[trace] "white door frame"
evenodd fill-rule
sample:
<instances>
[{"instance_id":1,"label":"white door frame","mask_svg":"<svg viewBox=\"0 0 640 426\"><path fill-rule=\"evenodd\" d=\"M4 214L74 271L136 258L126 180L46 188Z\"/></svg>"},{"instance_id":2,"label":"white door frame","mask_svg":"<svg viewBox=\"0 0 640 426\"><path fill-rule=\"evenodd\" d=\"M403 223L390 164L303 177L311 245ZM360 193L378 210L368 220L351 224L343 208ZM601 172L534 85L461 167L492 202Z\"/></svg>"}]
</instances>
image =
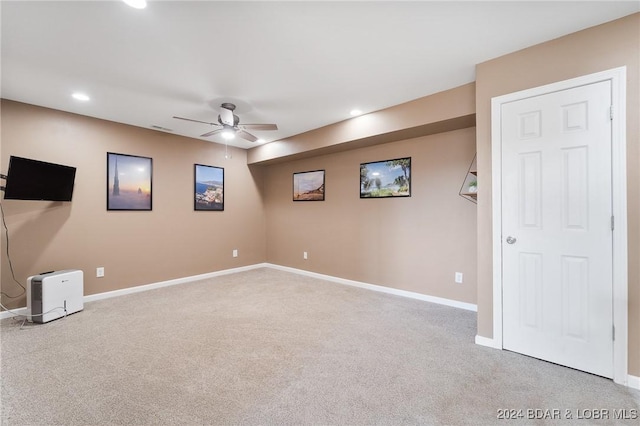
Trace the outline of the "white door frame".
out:
<instances>
[{"instance_id":1,"label":"white door frame","mask_svg":"<svg viewBox=\"0 0 640 426\"><path fill-rule=\"evenodd\" d=\"M615 337L613 349L614 382L628 386L627 362L628 354L628 312L627 231L626 114L626 66L509 94L492 98L491 104L492 160L492 220L493 290L493 340L485 339L485 343L499 349L503 349L502 270L502 171L501 108L502 104L571 88L609 80L612 85L612 106L613 110L612 133L612 206L615 223L613 234L613 322L615 329Z\"/></svg>"}]
</instances>

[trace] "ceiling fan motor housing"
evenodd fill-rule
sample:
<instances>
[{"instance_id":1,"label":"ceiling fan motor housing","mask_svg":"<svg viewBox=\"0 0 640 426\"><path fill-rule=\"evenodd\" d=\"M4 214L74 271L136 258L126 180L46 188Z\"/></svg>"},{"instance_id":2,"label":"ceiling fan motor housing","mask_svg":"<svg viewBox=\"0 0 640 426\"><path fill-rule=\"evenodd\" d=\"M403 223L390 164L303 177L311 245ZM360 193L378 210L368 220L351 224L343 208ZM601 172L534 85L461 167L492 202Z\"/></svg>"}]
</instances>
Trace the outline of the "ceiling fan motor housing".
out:
<instances>
[{"instance_id":1,"label":"ceiling fan motor housing","mask_svg":"<svg viewBox=\"0 0 640 426\"><path fill-rule=\"evenodd\" d=\"M221 106L221 111L218 117L218 122L223 125L227 125L235 127L239 124L239 117L233 113L236 107L233 103L222 103Z\"/></svg>"},{"instance_id":2,"label":"ceiling fan motor housing","mask_svg":"<svg viewBox=\"0 0 640 426\"><path fill-rule=\"evenodd\" d=\"M222 126L226 125L230 126L235 127L239 124L239 118L238 116L234 114L230 114L229 118L226 116L222 116L225 114L219 114L218 117L218 121ZM232 120L230 116L234 117L232 118Z\"/></svg>"}]
</instances>

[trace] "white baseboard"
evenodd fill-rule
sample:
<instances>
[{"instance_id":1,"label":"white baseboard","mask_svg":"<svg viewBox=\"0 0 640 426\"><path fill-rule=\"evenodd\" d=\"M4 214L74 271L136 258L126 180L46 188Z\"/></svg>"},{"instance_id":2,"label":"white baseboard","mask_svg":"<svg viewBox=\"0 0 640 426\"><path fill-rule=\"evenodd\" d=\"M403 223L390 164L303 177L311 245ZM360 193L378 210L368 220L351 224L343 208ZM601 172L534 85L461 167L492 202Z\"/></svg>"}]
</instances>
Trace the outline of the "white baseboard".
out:
<instances>
[{"instance_id":1,"label":"white baseboard","mask_svg":"<svg viewBox=\"0 0 640 426\"><path fill-rule=\"evenodd\" d=\"M640 390L640 377L635 376L631 375L628 375L627 387L635 389Z\"/></svg>"},{"instance_id":2,"label":"white baseboard","mask_svg":"<svg viewBox=\"0 0 640 426\"><path fill-rule=\"evenodd\" d=\"M27 314L27 308L25 307L20 307L22 308L18 308L9 310L5 310L1 312L0 313L0 320L3 319L12 317L17 316L26 316Z\"/></svg>"},{"instance_id":3,"label":"white baseboard","mask_svg":"<svg viewBox=\"0 0 640 426\"><path fill-rule=\"evenodd\" d=\"M255 264L247 266L229 269L191 276L170 280L164 281L133 287L107 292L90 295L84 297L84 303L88 302L126 295L160 288L197 281L210 278L232 274L269 266L266 264Z\"/></svg>"},{"instance_id":4,"label":"white baseboard","mask_svg":"<svg viewBox=\"0 0 640 426\"><path fill-rule=\"evenodd\" d=\"M132 287L123 289L106 292L84 296L84 303L146 291L211 278L266 267L281 270L337 283L385 293L429 302L462 309L477 312L477 305L408 291L351 280L336 277L293 268L269 263L261 263L252 265L224 270L181 278ZM26 314L26 308L20 308L9 311L4 311L0 313L0 319Z\"/></svg>"},{"instance_id":5,"label":"white baseboard","mask_svg":"<svg viewBox=\"0 0 640 426\"><path fill-rule=\"evenodd\" d=\"M294 268L269 263L264 266L276 269L311 277L342 284L395 295L420 300L462 309L477 312L477 305L428 295L377 285L351 280L336 277Z\"/></svg>"},{"instance_id":6,"label":"white baseboard","mask_svg":"<svg viewBox=\"0 0 640 426\"><path fill-rule=\"evenodd\" d=\"M485 337L479 335L475 335L475 342L477 345L484 346L496 349L502 349L502 348L494 339Z\"/></svg>"},{"instance_id":7,"label":"white baseboard","mask_svg":"<svg viewBox=\"0 0 640 426\"><path fill-rule=\"evenodd\" d=\"M117 297L155 289L165 287L197 281L210 278L242 272L270 266L268 264L264 263L229 269L170 280L117 290L89 295L83 297L83 303ZM24 307L0 312L0 319L23 315L27 315L27 309Z\"/></svg>"},{"instance_id":8,"label":"white baseboard","mask_svg":"<svg viewBox=\"0 0 640 426\"><path fill-rule=\"evenodd\" d=\"M262 263L197 275L170 280L116 290L84 296L84 303L116 297L190 282L266 267L276 269L342 284L415 299L448 306L462 309L477 312L477 305L398 289L345 279L298 269L269 263ZM0 313L0 319L26 314L26 308L20 308L9 311L4 311Z\"/></svg>"}]
</instances>

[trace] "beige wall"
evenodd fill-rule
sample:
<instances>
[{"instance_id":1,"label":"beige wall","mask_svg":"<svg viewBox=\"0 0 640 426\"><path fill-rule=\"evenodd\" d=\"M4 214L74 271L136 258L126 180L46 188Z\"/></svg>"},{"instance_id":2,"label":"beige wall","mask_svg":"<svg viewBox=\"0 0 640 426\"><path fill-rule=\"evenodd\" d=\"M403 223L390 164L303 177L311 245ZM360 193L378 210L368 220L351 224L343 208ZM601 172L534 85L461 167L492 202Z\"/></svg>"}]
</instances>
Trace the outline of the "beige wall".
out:
<instances>
[{"instance_id":1,"label":"beige wall","mask_svg":"<svg viewBox=\"0 0 640 426\"><path fill-rule=\"evenodd\" d=\"M628 185L629 323L629 374L640 376L640 137L639 127L640 107L640 14L635 14L619 20L579 32L477 65L476 74L477 142L478 158L478 170L483 183L478 202L478 335L492 337L492 296L491 193L490 188L491 164L490 103L492 97L627 65L627 163Z\"/></svg>"},{"instance_id":2,"label":"beige wall","mask_svg":"<svg viewBox=\"0 0 640 426\"><path fill-rule=\"evenodd\" d=\"M85 294L92 294L263 262L266 258L265 219L263 204L260 192L261 169L248 169L245 150L232 149L232 160L224 160L224 146L207 142L4 100L2 104L1 155L1 170L6 174L10 154L78 167L72 203L2 200L10 235L11 256L17 279L23 283L27 276L43 271L76 268L85 271ZM112 152L153 157L153 210L149 212L107 211L106 206L106 152ZM225 167L225 212L193 212L193 172L194 163ZM12 296L21 290L11 279L5 252L4 232L2 242L2 290ZM95 268L105 266L105 278L95 278ZM25 305L25 298L21 297L8 304L13 307ZM231 258L232 249L239 249L239 258Z\"/></svg>"},{"instance_id":3,"label":"beige wall","mask_svg":"<svg viewBox=\"0 0 640 426\"><path fill-rule=\"evenodd\" d=\"M476 303L476 205L457 194L475 153L475 132L473 127L444 133L268 166L265 172L265 194L267 218L268 262L349 279L471 303ZM379 161L401 157L412 157L412 194L410 198L381 199L359 199L359 165L363 162ZM292 202L292 173L325 169L325 202ZM454 284L455 271L464 273L464 284ZM308 251L309 259L303 261L303 251Z\"/></svg>"}]
</instances>

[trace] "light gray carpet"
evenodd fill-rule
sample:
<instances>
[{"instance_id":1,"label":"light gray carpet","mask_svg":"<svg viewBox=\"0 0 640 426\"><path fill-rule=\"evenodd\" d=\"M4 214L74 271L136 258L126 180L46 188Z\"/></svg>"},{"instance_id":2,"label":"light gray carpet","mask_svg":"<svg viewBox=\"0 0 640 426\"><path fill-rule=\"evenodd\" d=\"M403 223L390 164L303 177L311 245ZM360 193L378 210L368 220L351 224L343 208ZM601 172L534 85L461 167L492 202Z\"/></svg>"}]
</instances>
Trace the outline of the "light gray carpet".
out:
<instances>
[{"instance_id":1,"label":"light gray carpet","mask_svg":"<svg viewBox=\"0 0 640 426\"><path fill-rule=\"evenodd\" d=\"M559 409L577 414L577 410L608 409L639 410L640 394L605 379L512 353L474 345L476 329L475 313L327 282L271 269L257 270L85 304L84 311L44 325L24 326L10 318L1 322L2 425L192 425L225 424L300 425L490 424L510 422L496 420L499 409ZM624 421L592 421L599 424L638 424L638 420Z\"/></svg>"}]
</instances>

